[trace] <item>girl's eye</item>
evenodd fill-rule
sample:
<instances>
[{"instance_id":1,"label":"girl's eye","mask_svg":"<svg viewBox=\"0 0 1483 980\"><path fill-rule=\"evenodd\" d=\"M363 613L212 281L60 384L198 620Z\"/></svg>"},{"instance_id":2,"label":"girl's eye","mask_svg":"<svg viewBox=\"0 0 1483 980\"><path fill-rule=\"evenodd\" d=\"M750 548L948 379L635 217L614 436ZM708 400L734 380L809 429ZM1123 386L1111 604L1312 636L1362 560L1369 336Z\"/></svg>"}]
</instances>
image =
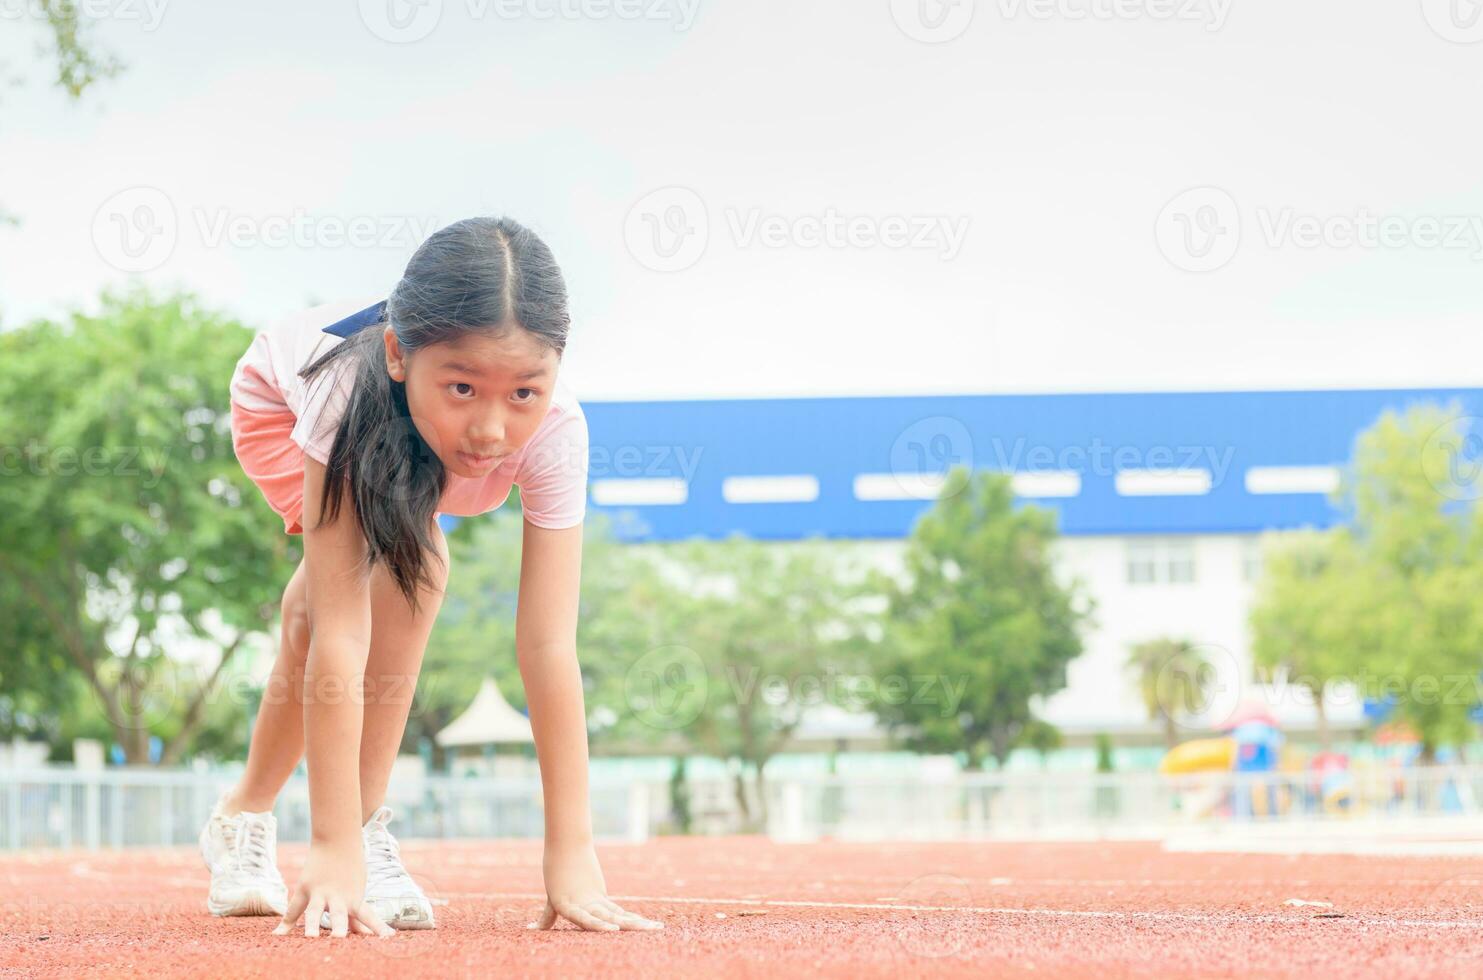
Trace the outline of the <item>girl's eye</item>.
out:
<instances>
[{"instance_id":1,"label":"girl's eye","mask_svg":"<svg viewBox=\"0 0 1483 980\"><path fill-rule=\"evenodd\" d=\"M517 389L517 395L525 393L529 396L518 399L521 401L528 401L533 400L537 393L532 389L527 388Z\"/></svg>"},{"instance_id":2,"label":"girl's eye","mask_svg":"<svg viewBox=\"0 0 1483 980\"><path fill-rule=\"evenodd\" d=\"M456 383L450 386L450 387L454 389L463 388L470 388L470 395L472 392L472 386L466 383Z\"/></svg>"}]
</instances>

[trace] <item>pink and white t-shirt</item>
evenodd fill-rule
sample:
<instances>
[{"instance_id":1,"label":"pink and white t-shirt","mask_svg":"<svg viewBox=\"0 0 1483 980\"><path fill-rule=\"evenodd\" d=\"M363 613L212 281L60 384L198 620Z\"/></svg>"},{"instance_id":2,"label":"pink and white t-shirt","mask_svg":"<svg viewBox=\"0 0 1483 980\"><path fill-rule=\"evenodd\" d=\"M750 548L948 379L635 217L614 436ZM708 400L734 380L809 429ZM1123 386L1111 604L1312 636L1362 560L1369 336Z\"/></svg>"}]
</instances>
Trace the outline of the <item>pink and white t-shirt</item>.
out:
<instances>
[{"instance_id":1,"label":"pink and white t-shirt","mask_svg":"<svg viewBox=\"0 0 1483 980\"><path fill-rule=\"evenodd\" d=\"M354 375L352 363L342 359L306 383L297 373L345 339L323 329L384 297L364 298L318 305L287 315L259 331L235 368L230 385L231 400L251 412L292 413L296 420L290 438L309 456L326 464L349 397ZM581 406L558 372L547 414L523 448L480 478L464 477L451 472L438 512L459 516L475 516L495 509L507 498L512 486L518 486L525 519L542 528L568 528L584 521L586 508L589 440L586 418Z\"/></svg>"}]
</instances>

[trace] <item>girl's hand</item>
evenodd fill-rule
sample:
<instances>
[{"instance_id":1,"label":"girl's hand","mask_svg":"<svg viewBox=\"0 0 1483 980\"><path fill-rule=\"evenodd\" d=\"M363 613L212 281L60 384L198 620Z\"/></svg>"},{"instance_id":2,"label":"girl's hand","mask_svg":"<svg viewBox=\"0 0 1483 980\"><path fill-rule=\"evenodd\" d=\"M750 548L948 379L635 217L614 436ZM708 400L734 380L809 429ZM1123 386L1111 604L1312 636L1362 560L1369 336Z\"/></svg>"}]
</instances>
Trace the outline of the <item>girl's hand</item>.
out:
<instances>
[{"instance_id":1,"label":"girl's hand","mask_svg":"<svg viewBox=\"0 0 1483 980\"><path fill-rule=\"evenodd\" d=\"M548 898L540 919L534 926L543 930L552 928L560 915L584 929L602 931L663 929L663 924L626 911L607 897L604 879L593 848L590 844L546 847L543 863L544 875Z\"/></svg>"},{"instance_id":2,"label":"girl's hand","mask_svg":"<svg viewBox=\"0 0 1483 980\"><path fill-rule=\"evenodd\" d=\"M313 843L293 896L280 923L274 930L275 935L286 935L303 915L305 937L312 938L319 936L322 914L328 912L332 937L345 937L350 928L359 934L386 937L395 934L370 905L364 902L365 870L361 841L356 840L348 846Z\"/></svg>"}]
</instances>

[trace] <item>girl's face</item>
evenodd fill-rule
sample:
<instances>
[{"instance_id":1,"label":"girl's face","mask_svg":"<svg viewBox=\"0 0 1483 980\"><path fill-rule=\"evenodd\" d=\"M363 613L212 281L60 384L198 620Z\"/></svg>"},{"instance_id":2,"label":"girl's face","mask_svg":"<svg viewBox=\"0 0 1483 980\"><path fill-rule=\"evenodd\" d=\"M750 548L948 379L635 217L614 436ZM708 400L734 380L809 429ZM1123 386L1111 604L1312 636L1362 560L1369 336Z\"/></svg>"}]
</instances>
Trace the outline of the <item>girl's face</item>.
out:
<instances>
[{"instance_id":1,"label":"girl's face","mask_svg":"<svg viewBox=\"0 0 1483 980\"><path fill-rule=\"evenodd\" d=\"M547 414L559 365L557 354L519 326L503 329L498 337L482 332L468 333L452 343L430 345L409 355L401 350L391 326L384 331L389 376L404 383L409 410L419 433L450 472L467 477L482 477L493 471L503 460L523 447Z\"/></svg>"}]
</instances>

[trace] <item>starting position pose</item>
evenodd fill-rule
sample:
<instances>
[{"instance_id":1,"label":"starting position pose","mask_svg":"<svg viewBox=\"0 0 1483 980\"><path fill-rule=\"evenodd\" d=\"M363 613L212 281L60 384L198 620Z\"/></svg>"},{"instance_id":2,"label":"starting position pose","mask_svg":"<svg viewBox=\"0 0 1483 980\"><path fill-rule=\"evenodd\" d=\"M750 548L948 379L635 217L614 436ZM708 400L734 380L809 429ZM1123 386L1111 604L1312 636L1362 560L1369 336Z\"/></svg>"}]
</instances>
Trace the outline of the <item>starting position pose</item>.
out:
<instances>
[{"instance_id":1,"label":"starting position pose","mask_svg":"<svg viewBox=\"0 0 1483 980\"><path fill-rule=\"evenodd\" d=\"M371 304L318 306L258 332L230 382L232 437L237 458L292 534L302 534L304 558L283 591L281 647L254 728L245 773L217 802L200 838L211 876L208 908L215 915L281 915L276 932L288 933L303 916L304 935L391 934L391 928L433 928L432 905L402 865L384 801L424 652L448 581L448 550L437 517L443 513L470 517L497 508L519 485L524 524L516 622L516 651L540 766L545 809L543 929L562 917L593 931L661 927L610 901L591 838L584 700L575 647L589 436L581 407L557 377L570 323L564 280L549 249L535 234L510 219L471 218L438 231L417 250L388 300ZM291 901L276 863L275 798L306 751L312 828L309 854Z\"/></svg>"}]
</instances>

